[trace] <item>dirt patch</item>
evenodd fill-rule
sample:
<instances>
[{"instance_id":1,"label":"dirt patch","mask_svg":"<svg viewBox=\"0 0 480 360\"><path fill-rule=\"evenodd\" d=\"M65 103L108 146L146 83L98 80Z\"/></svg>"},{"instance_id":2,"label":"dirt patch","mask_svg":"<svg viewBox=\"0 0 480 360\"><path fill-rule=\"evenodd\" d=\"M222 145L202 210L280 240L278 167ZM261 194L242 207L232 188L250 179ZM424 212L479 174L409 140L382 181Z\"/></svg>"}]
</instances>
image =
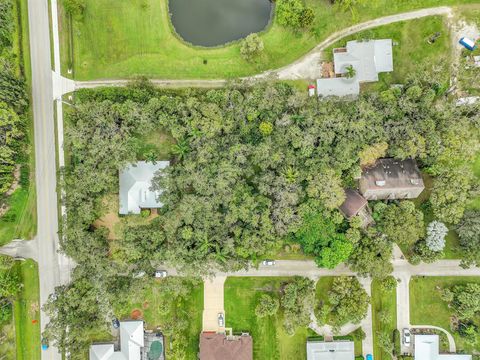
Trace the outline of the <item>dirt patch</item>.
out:
<instances>
[{"instance_id":1,"label":"dirt patch","mask_svg":"<svg viewBox=\"0 0 480 360\"><path fill-rule=\"evenodd\" d=\"M135 320L142 319L143 317L143 312L139 309L133 309L130 315L131 319Z\"/></svg>"},{"instance_id":2,"label":"dirt patch","mask_svg":"<svg viewBox=\"0 0 480 360\"><path fill-rule=\"evenodd\" d=\"M103 216L96 220L93 224L97 228L102 227L106 227L109 231L108 240L114 240L118 238L115 233L115 229L116 225L120 223L120 219L118 215L118 199L114 196L110 196L102 199L102 204L106 212Z\"/></svg>"},{"instance_id":3,"label":"dirt patch","mask_svg":"<svg viewBox=\"0 0 480 360\"><path fill-rule=\"evenodd\" d=\"M146 301L142 304L142 306L144 310L149 308L149 303L150 302Z\"/></svg>"}]
</instances>

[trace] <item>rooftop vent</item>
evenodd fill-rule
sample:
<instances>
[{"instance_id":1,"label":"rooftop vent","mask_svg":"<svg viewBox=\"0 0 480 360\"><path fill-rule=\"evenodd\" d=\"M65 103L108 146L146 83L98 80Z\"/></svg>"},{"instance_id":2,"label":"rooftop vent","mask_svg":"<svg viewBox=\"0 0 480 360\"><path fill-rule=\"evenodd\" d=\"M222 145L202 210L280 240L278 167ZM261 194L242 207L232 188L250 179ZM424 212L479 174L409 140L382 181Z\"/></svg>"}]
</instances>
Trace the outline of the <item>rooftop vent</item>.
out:
<instances>
[{"instance_id":1,"label":"rooftop vent","mask_svg":"<svg viewBox=\"0 0 480 360\"><path fill-rule=\"evenodd\" d=\"M410 183L413 185L418 185L419 183L419 179L410 179Z\"/></svg>"},{"instance_id":2,"label":"rooftop vent","mask_svg":"<svg viewBox=\"0 0 480 360\"><path fill-rule=\"evenodd\" d=\"M376 180L375 183L376 185L382 187L386 185L386 181L384 180Z\"/></svg>"}]
</instances>

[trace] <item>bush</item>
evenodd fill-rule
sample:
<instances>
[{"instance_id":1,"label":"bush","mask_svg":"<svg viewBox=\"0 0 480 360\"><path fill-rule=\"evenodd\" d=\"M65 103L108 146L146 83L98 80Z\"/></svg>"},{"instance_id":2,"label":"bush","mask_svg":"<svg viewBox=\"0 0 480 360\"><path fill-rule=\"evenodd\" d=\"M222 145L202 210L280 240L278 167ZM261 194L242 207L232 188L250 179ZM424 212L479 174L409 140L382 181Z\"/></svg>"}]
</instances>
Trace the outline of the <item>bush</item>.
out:
<instances>
[{"instance_id":1,"label":"bush","mask_svg":"<svg viewBox=\"0 0 480 360\"><path fill-rule=\"evenodd\" d=\"M399 356L401 353L401 338L400 333L398 329L395 329L393 332L394 350L394 355Z\"/></svg>"},{"instance_id":2,"label":"bush","mask_svg":"<svg viewBox=\"0 0 480 360\"><path fill-rule=\"evenodd\" d=\"M429 249L433 251L438 252L443 250L445 246L445 238L448 232L448 228L442 222L436 221L432 221L427 228L427 233L426 244Z\"/></svg>"},{"instance_id":3,"label":"bush","mask_svg":"<svg viewBox=\"0 0 480 360\"><path fill-rule=\"evenodd\" d=\"M240 51L241 55L245 60L250 61L256 56L257 56L264 50L264 46L263 42L259 36L255 33L249 35L242 41Z\"/></svg>"},{"instance_id":4,"label":"bush","mask_svg":"<svg viewBox=\"0 0 480 360\"><path fill-rule=\"evenodd\" d=\"M140 215L141 213L141 217L143 218L146 218L150 216L151 212L149 209L142 209Z\"/></svg>"},{"instance_id":5,"label":"bush","mask_svg":"<svg viewBox=\"0 0 480 360\"><path fill-rule=\"evenodd\" d=\"M260 318L273 315L277 313L279 306L279 301L278 299L266 294L263 294L260 299L259 303L257 305L255 310L255 314Z\"/></svg>"},{"instance_id":6,"label":"bush","mask_svg":"<svg viewBox=\"0 0 480 360\"><path fill-rule=\"evenodd\" d=\"M279 24L297 29L306 27L312 24L314 19L314 14L313 10L305 6L302 0L277 0L277 12L276 14Z\"/></svg>"}]
</instances>

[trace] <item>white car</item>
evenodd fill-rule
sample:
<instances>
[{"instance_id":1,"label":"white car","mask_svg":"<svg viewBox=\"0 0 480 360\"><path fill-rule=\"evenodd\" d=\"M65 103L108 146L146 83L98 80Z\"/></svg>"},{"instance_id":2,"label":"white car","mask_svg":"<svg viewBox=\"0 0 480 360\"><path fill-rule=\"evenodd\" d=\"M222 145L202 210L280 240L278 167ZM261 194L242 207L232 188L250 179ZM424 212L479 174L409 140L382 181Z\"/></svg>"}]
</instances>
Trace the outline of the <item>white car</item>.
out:
<instances>
[{"instance_id":1,"label":"white car","mask_svg":"<svg viewBox=\"0 0 480 360\"><path fill-rule=\"evenodd\" d=\"M274 266L275 264L275 260L271 260L268 259L264 260L263 260L262 264L265 266Z\"/></svg>"},{"instance_id":2,"label":"white car","mask_svg":"<svg viewBox=\"0 0 480 360\"><path fill-rule=\"evenodd\" d=\"M165 270L156 270L155 273L155 278L164 278L168 276L168 272Z\"/></svg>"},{"instance_id":3,"label":"white car","mask_svg":"<svg viewBox=\"0 0 480 360\"><path fill-rule=\"evenodd\" d=\"M409 346L411 343L411 334L408 328L404 328L403 331L403 344Z\"/></svg>"}]
</instances>

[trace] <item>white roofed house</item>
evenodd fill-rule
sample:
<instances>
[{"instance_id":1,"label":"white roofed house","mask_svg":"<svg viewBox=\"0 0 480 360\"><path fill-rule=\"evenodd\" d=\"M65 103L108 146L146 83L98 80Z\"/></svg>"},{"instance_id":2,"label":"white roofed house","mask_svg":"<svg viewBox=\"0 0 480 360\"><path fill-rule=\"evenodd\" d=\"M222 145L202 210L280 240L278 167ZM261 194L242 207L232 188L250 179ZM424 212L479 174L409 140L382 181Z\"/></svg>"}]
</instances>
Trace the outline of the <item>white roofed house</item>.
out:
<instances>
[{"instance_id":1,"label":"white roofed house","mask_svg":"<svg viewBox=\"0 0 480 360\"><path fill-rule=\"evenodd\" d=\"M336 77L319 79L317 81L317 90L319 96L335 96L342 97L346 96L355 97L360 93L360 83L378 81L378 74L384 72L389 72L393 71L393 52L391 39L378 39L380 40L348 41L345 48L337 48L333 50L334 70ZM349 66L354 69L355 75L349 78L346 76L349 71Z\"/></svg>"},{"instance_id":2,"label":"white roofed house","mask_svg":"<svg viewBox=\"0 0 480 360\"><path fill-rule=\"evenodd\" d=\"M120 347L116 352L114 344L94 344L90 346L89 356L89 360L142 360L142 352L144 345L144 325L143 321L122 321L120 324Z\"/></svg>"},{"instance_id":3,"label":"white roofed house","mask_svg":"<svg viewBox=\"0 0 480 360\"><path fill-rule=\"evenodd\" d=\"M164 161L150 162L140 161L126 167L119 172L119 213L124 215L129 214L140 214L142 209L160 208L164 205L159 201L160 191L152 191L152 180L157 173L169 165L169 161Z\"/></svg>"},{"instance_id":4,"label":"white roofed house","mask_svg":"<svg viewBox=\"0 0 480 360\"><path fill-rule=\"evenodd\" d=\"M355 360L354 342L350 341L338 341L328 342L312 340L307 340L307 360Z\"/></svg>"},{"instance_id":5,"label":"white roofed house","mask_svg":"<svg viewBox=\"0 0 480 360\"><path fill-rule=\"evenodd\" d=\"M414 359L417 360L471 360L473 356L464 354L439 354L439 335L414 335Z\"/></svg>"}]
</instances>

